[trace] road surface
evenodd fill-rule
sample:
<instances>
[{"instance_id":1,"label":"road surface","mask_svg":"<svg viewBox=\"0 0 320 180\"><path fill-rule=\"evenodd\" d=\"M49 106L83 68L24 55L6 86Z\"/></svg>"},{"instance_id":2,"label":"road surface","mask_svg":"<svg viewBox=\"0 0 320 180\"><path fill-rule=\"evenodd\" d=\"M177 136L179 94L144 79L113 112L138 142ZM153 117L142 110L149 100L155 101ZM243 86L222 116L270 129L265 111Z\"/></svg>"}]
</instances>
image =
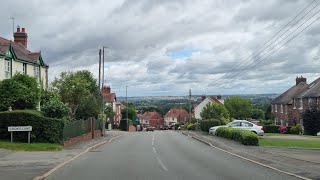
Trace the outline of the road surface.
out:
<instances>
[{"instance_id":1,"label":"road surface","mask_svg":"<svg viewBox=\"0 0 320 180\"><path fill-rule=\"evenodd\" d=\"M251 163L210 147L180 133L172 131L157 131L153 132L142 132L126 133L126 135L84 155L64 166L50 176L46 179L53 180L63 179L74 180L101 180L105 179L128 180L160 180L164 179L177 180L182 180L195 179L199 180L226 179L241 179L246 180L250 179L267 180L273 179L277 180L284 179L298 179L291 176Z\"/></svg>"}]
</instances>

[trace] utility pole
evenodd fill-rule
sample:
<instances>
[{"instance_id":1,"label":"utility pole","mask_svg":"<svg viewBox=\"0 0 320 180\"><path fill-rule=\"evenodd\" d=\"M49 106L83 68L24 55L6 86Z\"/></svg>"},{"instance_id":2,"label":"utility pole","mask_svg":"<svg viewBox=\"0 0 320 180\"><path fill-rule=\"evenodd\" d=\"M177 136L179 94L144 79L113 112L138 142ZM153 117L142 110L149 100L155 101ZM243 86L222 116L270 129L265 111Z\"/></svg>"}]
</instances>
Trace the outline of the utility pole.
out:
<instances>
[{"instance_id":1,"label":"utility pole","mask_svg":"<svg viewBox=\"0 0 320 180\"><path fill-rule=\"evenodd\" d=\"M181 123L180 117L181 111L181 103L179 103L179 123Z\"/></svg>"},{"instance_id":2,"label":"utility pole","mask_svg":"<svg viewBox=\"0 0 320 180\"><path fill-rule=\"evenodd\" d=\"M105 126L104 121L104 109L105 105L104 100L104 64L105 60L104 55L105 54L104 51L105 47L103 45L102 52L102 135L103 137L105 133L104 130Z\"/></svg>"},{"instance_id":3,"label":"utility pole","mask_svg":"<svg viewBox=\"0 0 320 180\"><path fill-rule=\"evenodd\" d=\"M99 88L101 88L101 49L99 49Z\"/></svg>"},{"instance_id":4,"label":"utility pole","mask_svg":"<svg viewBox=\"0 0 320 180\"><path fill-rule=\"evenodd\" d=\"M189 123L191 123L191 113L192 115L191 108L191 89L189 89Z\"/></svg>"},{"instance_id":5,"label":"utility pole","mask_svg":"<svg viewBox=\"0 0 320 180\"><path fill-rule=\"evenodd\" d=\"M129 128L128 115L128 105L127 92L127 87L129 86L126 86L126 117L127 125L127 129L129 132Z\"/></svg>"},{"instance_id":6,"label":"utility pole","mask_svg":"<svg viewBox=\"0 0 320 180\"><path fill-rule=\"evenodd\" d=\"M13 37L14 35L14 24L15 18L13 17L9 18L12 20L13 26L12 25L13 31Z\"/></svg>"}]
</instances>

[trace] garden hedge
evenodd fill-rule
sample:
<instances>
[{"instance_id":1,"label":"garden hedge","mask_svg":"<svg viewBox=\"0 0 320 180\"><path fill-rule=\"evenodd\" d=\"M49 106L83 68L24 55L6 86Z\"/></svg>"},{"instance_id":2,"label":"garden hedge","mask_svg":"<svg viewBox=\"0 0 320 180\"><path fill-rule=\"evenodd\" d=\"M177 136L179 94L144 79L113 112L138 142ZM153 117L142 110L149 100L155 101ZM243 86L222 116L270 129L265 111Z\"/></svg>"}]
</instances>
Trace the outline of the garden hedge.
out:
<instances>
[{"instance_id":1,"label":"garden hedge","mask_svg":"<svg viewBox=\"0 0 320 180\"><path fill-rule=\"evenodd\" d=\"M280 129L279 131L280 126L278 125L264 125L263 127L264 133L280 133ZM286 126L287 130L285 134L290 134L290 132L291 126L287 126L287 128Z\"/></svg>"},{"instance_id":2,"label":"garden hedge","mask_svg":"<svg viewBox=\"0 0 320 180\"><path fill-rule=\"evenodd\" d=\"M24 110L18 110L14 111L10 111L0 112L0 140L10 140L10 134L8 131L8 126L32 126L31 138L31 142L54 143L63 143L63 135L64 123L62 120L44 117L42 114L36 111ZM14 132L14 141L27 142L28 132Z\"/></svg>"},{"instance_id":3,"label":"garden hedge","mask_svg":"<svg viewBox=\"0 0 320 180\"><path fill-rule=\"evenodd\" d=\"M242 144L247 145L254 145L258 146L259 144L259 140L258 136L254 133L246 130L237 129L228 127L220 127L216 130L216 134L217 136L226 138L241 142Z\"/></svg>"},{"instance_id":4,"label":"garden hedge","mask_svg":"<svg viewBox=\"0 0 320 180\"><path fill-rule=\"evenodd\" d=\"M211 127L218 126L220 125L220 121L216 119L213 119L209 120L202 120L200 123L200 127L202 131L207 132L208 132Z\"/></svg>"},{"instance_id":5,"label":"garden hedge","mask_svg":"<svg viewBox=\"0 0 320 180\"><path fill-rule=\"evenodd\" d=\"M196 124L191 124L187 125L187 130L195 130L196 128Z\"/></svg>"}]
</instances>

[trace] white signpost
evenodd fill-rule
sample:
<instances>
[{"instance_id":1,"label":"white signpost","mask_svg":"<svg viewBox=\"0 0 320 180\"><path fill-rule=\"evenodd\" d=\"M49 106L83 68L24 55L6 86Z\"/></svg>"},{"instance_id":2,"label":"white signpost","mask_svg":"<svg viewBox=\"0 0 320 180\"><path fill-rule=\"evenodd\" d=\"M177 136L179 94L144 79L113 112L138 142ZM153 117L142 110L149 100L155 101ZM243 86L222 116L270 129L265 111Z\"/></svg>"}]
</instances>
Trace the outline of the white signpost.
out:
<instances>
[{"instance_id":1,"label":"white signpost","mask_svg":"<svg viewBox=\"0 0 320 180\"><path fill-rule=\"evenodd\" d=\"M30 143L30 133L32 130L32 126L12 126L8 127L8 132L12 133L11 134L11 142L13 142L13 132L16 132L19 131L17 132L21 131L19 132L24 131L28 131L28 143Z\"/></svg>"}]
</instances>

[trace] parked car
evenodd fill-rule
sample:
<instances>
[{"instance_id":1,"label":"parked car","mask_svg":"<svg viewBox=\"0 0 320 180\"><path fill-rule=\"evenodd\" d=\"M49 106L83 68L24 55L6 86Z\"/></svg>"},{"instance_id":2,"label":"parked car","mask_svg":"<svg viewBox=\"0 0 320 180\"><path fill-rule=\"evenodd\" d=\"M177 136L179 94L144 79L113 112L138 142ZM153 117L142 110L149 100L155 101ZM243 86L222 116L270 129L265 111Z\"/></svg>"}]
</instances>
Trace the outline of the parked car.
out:
<instances>
[{"instance_id":1,"label":"parked car","mask_svg":"<svg viewBox=\"0 0 320 180\"><path fill-rule=\"evenodd\" d=\"M235 120L231 122L224 126L219 126L211 127L209 130L209 134L215 135L216 131L219 127L229 127L236 128L244 130L247 130L256 133L258 135L262 135L264 134L263 127L250 122L245 120Z\"/></svg>"},{"instance_id":2,"label":"parked car","mask_svg":"<svg viewBox=\"0 0 320 180\"><path fill-rule=\"evenodd\" d=\"M146 131L154 131L154 127L150 126L149 125L146 129Z\"/></svg>"}]
</instances>

